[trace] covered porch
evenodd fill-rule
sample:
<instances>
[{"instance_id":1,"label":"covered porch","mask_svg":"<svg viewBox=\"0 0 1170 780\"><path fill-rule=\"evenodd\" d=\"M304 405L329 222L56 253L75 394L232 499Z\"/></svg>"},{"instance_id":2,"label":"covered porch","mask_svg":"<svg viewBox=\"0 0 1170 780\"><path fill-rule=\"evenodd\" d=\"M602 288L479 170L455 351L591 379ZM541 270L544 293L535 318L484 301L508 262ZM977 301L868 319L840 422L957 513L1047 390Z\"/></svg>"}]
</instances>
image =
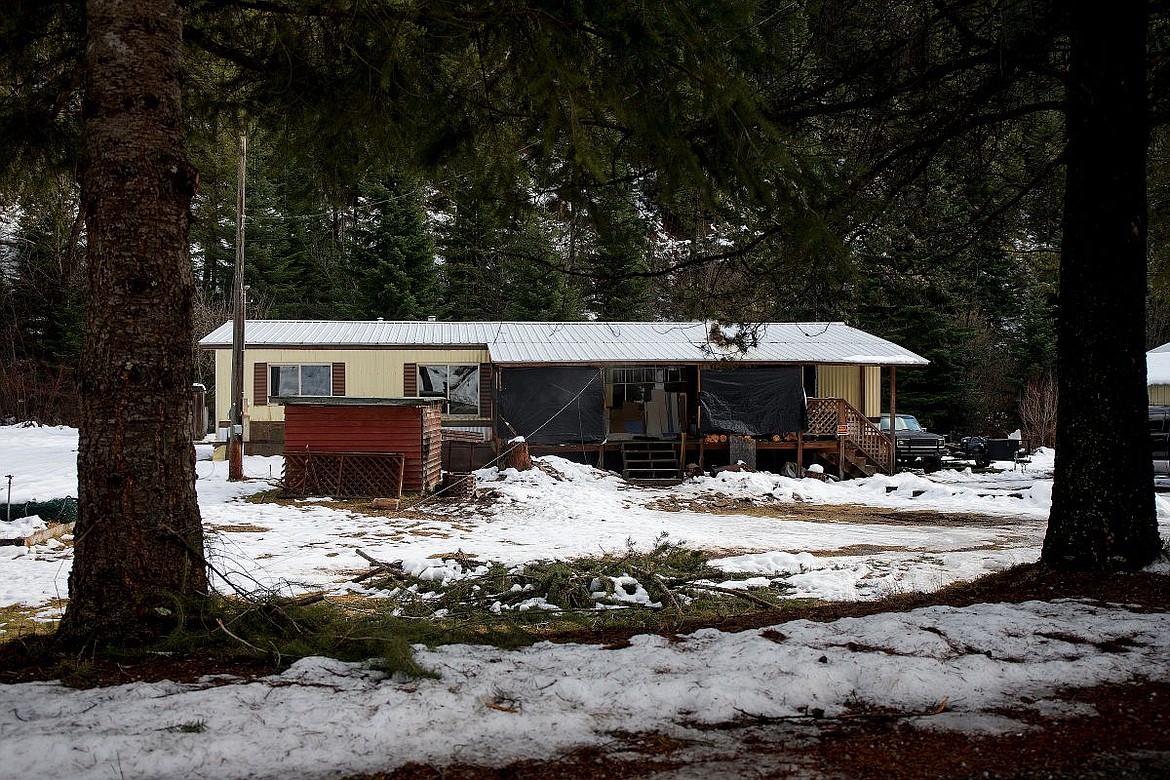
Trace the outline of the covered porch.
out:
<instances>
[{"instance_id":1,"label":"covered porch","mask_svg":"<svg viewBox=\"0 0 1170 780\"><path fill-rule=\"evenodd\" d=\"M601 367L497 367L496 436L498 448L514 437L524 437L532 454L554 454L585 461L619 472L632 481L663 482L680 480L688 466L705 470L743 462L747 467L799 475L815 463L837 478L868 476L894 472L893 440L870 421L882 406L880 367L854 367L858 380L851 389L838 382L836 387L850 397L815 396L819 378L817 366L740 365L735 367L690 365L644 366L628 365ZM896 410L896 368L889 367L886 409Z\"/></svg>"}]
</instances>

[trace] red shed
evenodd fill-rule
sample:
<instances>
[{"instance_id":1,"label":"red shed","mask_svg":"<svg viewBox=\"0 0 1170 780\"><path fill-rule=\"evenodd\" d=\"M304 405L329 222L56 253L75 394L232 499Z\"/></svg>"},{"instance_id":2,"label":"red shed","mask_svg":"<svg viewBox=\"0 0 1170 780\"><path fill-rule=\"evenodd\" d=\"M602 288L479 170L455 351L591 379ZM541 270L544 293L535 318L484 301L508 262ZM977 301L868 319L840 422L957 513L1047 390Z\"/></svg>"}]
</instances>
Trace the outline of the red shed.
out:
<instances>
[{"instance_id":1,"label":"red shed","mask_svg":"<svg viewBox=\"0 0 1170 780\"><path fill-rule=\"evenodd\" d=\"M403 492L427 492L441 481L441 416L444 399L423 398L298 397L285 400L285 488L294 493L325 493L344 496L399 495Z\"/></svg>"}]
</instances>

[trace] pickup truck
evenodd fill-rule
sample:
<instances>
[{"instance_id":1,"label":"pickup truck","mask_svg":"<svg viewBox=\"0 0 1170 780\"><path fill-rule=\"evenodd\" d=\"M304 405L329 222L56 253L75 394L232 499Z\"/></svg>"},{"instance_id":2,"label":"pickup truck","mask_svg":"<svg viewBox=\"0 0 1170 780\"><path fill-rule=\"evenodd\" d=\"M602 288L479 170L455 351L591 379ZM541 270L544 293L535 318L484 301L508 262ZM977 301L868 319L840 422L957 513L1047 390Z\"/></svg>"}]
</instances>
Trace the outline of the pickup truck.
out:
<instances>
[{"instance_id":1,"label":"pickup truck","mask_svg":"<svg viewBox=\"0 0 1170 780\"><path fill-rule=\"evenodd\" d=\"M912 466L919 465L926 472L937 471L941 466L943 456L946 452L945 439L942 435L926 431L912 414L894 414L895 459L900 466ZM871 419L885 434L890 432L890 415L886 414L880 417Z\"/></svg>"},{"instance_id":2,"label":"pickup truck","mask_svg":"<svg viewBox=\"0 0 1170 780\"><path fill-rule=\"evenodd\" d=\"M1163 477L1170 475L1170 406L1150 405L1149 410L1149 425L1151 437L1152 456L1155 475Z\"/></svg>"}]
</instances>

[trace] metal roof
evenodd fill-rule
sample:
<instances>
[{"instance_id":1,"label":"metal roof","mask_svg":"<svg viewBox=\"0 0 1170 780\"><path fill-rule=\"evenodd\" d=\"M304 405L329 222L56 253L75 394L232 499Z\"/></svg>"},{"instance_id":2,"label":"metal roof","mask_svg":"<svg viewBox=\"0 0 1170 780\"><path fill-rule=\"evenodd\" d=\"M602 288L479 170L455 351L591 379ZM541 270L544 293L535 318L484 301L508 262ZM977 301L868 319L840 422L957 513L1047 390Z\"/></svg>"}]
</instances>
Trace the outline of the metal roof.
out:
<instances>
[{"instance_id":1,"label":"metal roof","mask_svg":"<svg viewBox=\"0 0 1170 780\"><path fill-rule=\"evenodd\" d=\"M717 328L706 322L448 322L424 321L299 321L250 320L244 328L247 348L409 347L484 347L496 364L595 363L703 363L720 361L925 366L930 361L896 344L840 322L804 323L762 323L754 329L755 337L744 350L726 344L718 334L736 335ZM201 340L199 345L210 349L231 347L233 326L229 321Z\"/></svg>"}]
</instances>

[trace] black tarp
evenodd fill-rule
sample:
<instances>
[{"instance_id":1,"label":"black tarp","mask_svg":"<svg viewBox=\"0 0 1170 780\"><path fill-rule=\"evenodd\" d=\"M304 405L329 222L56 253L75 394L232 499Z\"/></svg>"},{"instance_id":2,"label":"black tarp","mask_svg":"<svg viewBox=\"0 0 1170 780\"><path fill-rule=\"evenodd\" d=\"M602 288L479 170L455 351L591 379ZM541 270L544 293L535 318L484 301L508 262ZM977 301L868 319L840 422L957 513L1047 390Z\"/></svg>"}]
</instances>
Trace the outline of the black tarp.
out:
<instances>
[{"instance_id":1,"label":"black tarp","mask_svg":"<svg viewBox=\"0 0 1170 780\"><path fill-rule=\"evenodd\" d=\"M522 435L530 444L600 443L606 437L604 382L599 368L553 366L529 368L500 368L500 385L496 399L496 432L503 440Z\"/></svg>"},{"instance_id":2,"label":"black tarp","mask_svg":"<svg viewBox=\"0 0 1170 780\"><path fill-rule=\"evenodd\" d=\"M701 432L752 435L765 435L803 431L807 428L806 403L801 366L791 367L743 367L721 370L703 369L699 396Z\"/></svg>"}]
</instances>

